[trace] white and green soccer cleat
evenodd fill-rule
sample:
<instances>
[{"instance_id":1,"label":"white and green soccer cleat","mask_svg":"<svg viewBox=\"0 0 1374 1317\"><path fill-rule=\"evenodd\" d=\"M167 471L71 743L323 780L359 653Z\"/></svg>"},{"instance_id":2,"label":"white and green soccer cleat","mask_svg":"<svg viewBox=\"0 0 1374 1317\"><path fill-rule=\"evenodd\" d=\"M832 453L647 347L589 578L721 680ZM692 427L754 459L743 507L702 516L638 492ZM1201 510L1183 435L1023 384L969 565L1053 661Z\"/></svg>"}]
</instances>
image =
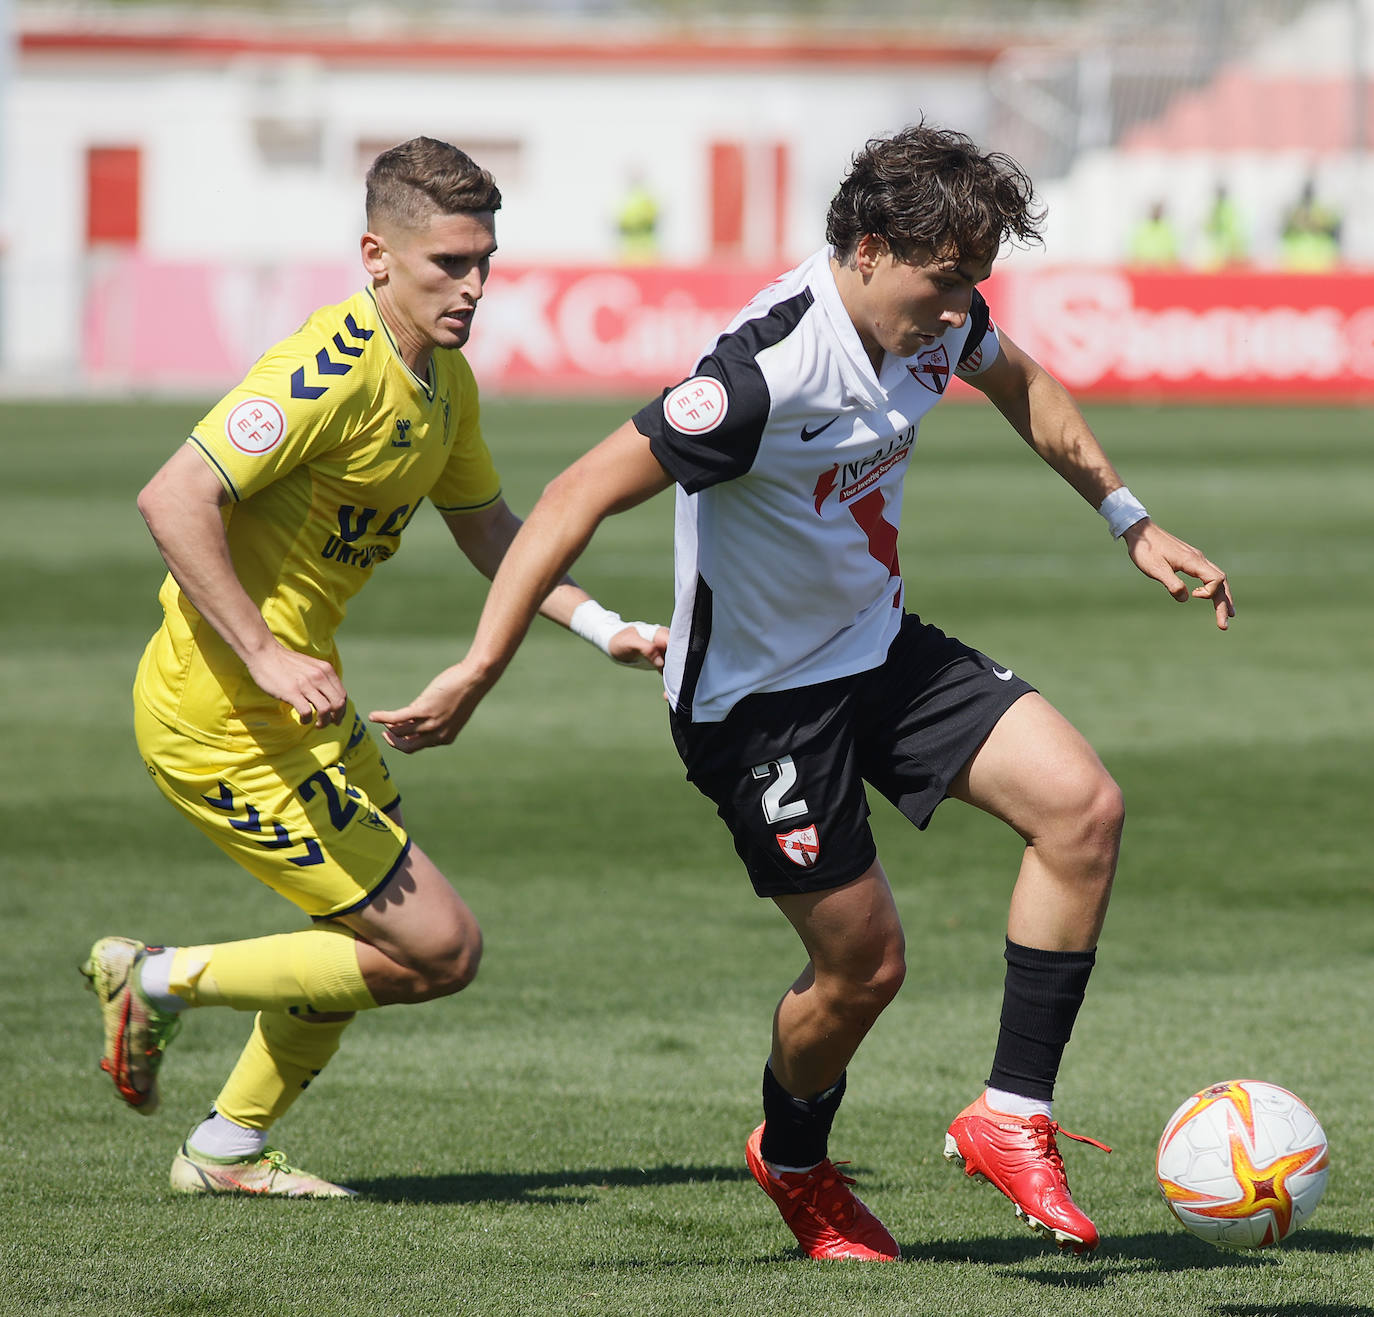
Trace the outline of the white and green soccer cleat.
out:
<instances>
[{"instance_id":1,"label":"white and green soccer cleat","mask_svg":"<svg viewBox=\"0 0 1374 1317\"><path fill-rule=\"evenodd\" d=\"M170 1174L170 1185L176 1192L227 1195L274 1196L293 1198L352 1198L356 1192L289 1165L283 1152L266 1147L257 1156L246 1159L217 1158L200 1153L184 1142L173 1162Z\"/></svg>"},{"instance_id":2,"label":"white and green soccer cleat","mask_svg":"<svg viewBox=\"0 0 1374 1317\"><path fill-rule=\"evenodd\" d=\"M120 1098L141 1114L150 1115L158 1108L157 1074L166 1048L180 1028L181 1015L160 1010L147 1001L137 983L137 968L149 949L137 940L114 936L100 939L93 946L81 970L100 1003L104 1028L104 1052L99 1066L110 1074Z\"/></svg>"}]
</instances>

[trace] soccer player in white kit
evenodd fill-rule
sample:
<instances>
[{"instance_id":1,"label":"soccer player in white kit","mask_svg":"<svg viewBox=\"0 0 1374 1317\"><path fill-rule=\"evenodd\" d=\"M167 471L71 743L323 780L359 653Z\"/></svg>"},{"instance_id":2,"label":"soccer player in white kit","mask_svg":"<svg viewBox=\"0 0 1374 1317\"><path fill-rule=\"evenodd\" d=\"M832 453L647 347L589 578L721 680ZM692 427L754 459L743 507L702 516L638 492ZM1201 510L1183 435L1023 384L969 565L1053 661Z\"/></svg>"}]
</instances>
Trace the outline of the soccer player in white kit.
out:
<instances>
[{"instance_id":1,"label":"soccer player in white kit","mask_svg":"<svg viewBox=\"0 0 1374 1317\"><path fill-rule=\"evenodd\" d=\"M987 395L1026 442L1104 518L1140 570L1184 601L1191 575L1224 630L1235 610L1224 572L1199 551L1158 527L1125 486L1066 390L994 326L979 290L1004 241L1036 241L1040 219L1028 178L1007 156L982 154L965 136L921 124L866 143L829 207L826 245L748 304L690 374L565 471L547 489L501 564L470 651L405 709L372 714L402 751L451 741L509 661L543 596L584 548L601 519L676 484L675 611L664 674L674 740L692 782L717 805L758 894L772 899L798 932L809 961L778 1004L763 1082L763 1122L746 1141L746 1163L810 1257L895 1260L899 1245L828 1159L828 1140L851 1056L904 979L904 934L868 825L867 782L922 829L944 797L962 800L1007 822L1027 843L1009 908L1001 1029L986 1088L948 1127L944 1155L999 1188L1031 1228L1080 1253L1096 1247L1099 1232L1070 1195L1051 1107L1053 1087L1095 958L1117 858L1123 815L1120 790L1084 738L1021 677L908 612L896 548L903 487L921 422L956 373Z\"/></svg>"}]
</instances>

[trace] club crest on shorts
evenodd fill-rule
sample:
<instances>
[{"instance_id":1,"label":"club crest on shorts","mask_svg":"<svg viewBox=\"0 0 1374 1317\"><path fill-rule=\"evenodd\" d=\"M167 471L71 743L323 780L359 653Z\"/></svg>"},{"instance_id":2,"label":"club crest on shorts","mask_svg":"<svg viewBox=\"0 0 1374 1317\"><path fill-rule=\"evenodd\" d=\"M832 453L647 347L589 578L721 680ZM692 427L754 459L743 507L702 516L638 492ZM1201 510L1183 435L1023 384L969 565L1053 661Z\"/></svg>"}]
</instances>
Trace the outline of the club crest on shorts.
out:
<instances>
[{"instance_id":1,"label":"club crest on shorts","mask_svg":"<svg viewBox=\"0 0 1374 1317\"><path fill-rule=\"evenodd\" d=\"M774 834L777 842L785 856L795 864L804 868L810 867L817 863L819 856L819 844L817 828L814 824L788 833Z\"/></svg>"}]
</instances>

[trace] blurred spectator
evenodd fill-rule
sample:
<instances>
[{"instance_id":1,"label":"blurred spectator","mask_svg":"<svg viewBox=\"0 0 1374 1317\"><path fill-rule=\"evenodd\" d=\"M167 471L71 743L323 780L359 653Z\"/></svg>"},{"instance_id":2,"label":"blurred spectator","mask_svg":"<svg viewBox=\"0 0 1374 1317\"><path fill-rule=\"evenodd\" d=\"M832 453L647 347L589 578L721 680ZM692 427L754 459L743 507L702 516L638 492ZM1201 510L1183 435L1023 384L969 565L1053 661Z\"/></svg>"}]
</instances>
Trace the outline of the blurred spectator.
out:
<instances>
[{"instance_id":1,"label":"blurred spectator","mask_svg":"<svg viewBox=\"0 0 1374 1317\"><path fill-rule=\"evenodd\" d=\"M652 264L659 258L658 237L659 205L639 174L635 174L621 203L617 216L617 228L619 237L621 260L633 264Z\"/></svg>"},{"instance_id":2,"label":"blurred spectator","mask_svg":"<svg viewBox=\"0 0 1374 1317\"><path fill-rule=\"evenodd\" d=\"M1179 244L1177 234L1163 201L1155 201L1150 207L1145 217L1140 220L1131 232L1128 247L1128 264L1140 268L1173 268L1179 264Z\"/></svg>"},{"instance_id":3,"label":"blurred spectator","mask_svg":"<svg viewBox=\"0 0 1374 1317\"><path fill-rule=\"evenodd\" d=\"M1244 265L1249 262L1249 240L1244 218L1224 183L1218 183L1212 203L1204 219L1199 264L1204 270L1218 270Z\"/></svg>"},{"instance_id":4,"label":"blurred spectator","mask_svg":"<svg viewBox=\"0 0 1374 1317\"><path fill-rule=\"evenodd\" d=\"M1301 272L1319 272L1333 269L1339 264L1341 252L1341 217L1334 209L1317 199L1314 179L1308 178L1304 184L1299 199L1284 218L1280 248L1280 262L1285 270Z\"/></svg>"}]
</instances>

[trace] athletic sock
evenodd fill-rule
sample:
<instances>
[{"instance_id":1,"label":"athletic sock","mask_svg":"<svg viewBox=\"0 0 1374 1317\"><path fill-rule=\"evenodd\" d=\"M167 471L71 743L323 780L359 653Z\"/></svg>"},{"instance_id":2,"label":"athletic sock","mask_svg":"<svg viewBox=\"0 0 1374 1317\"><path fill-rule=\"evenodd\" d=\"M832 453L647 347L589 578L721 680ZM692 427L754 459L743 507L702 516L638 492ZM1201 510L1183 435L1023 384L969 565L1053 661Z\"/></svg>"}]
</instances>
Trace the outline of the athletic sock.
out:
<instances>
[{"instance_id":1,"label":"athletic sock","mask_svg":"<svg viewBox=\"0 0 1374 1317\"><path fill-rule=\"evenodd\" d=\"M266 1134L263 1130L245 1128L226 1118L213 1108L209 1115L186 1139L189 1149L203 1156L219 1159L254 1160L266 1145Z\"/></svg>"},{"instance_id":2,"label":"athletic sock","mask_svg":"<svg viewBox=\"0 0 1374 1317\"><path fill-rule=\"evenodd\" d=\"M214 1103L214 1110L239 1126L252 1130L265 1130L278 1121L326 1065L338 1049L344 1029L351 1020L311 1021L288 1012L262 1012L256 1016L253 1032Z\"/></svg>"},{"instance_id":3,"label":"athletic sock","mask_svg":"<svg viewBox=\"0 0 1374 1317\"><path fill-rule=\"evenodd\" d=\"M989 1088L1050 1102L1063 1052L1069 1040L1095 961L1095 951L1052 951L1021 946L1007 938L1005 956L1007 962L1000 1030L993 1065L988 1081Z\"/></svg>"},{"instance_id":4,"label":"athletic sock","mask_svg":"<svg viewBox=\"0 0 1374 1317\"><path fill-rule=\"evenodd\" d=\"M169 980L176 947L149 948L139 965L138 985L149 1004L163 1012L178 1013L188 1008L191 1003L171 992Z\"/></svg>"},{"instance_id":5,"label":"athletic sock","mask_svg":"<svg viewBox=\"0 0 1374 1317\"><path fill-rule=\"evenodd\" d=\"M763 1076L763 1103L765 1122L760 1147L762 1159L778 1170L808 1170L826 1158L830 1129L846 1088L845 1074L827 1090L808 1099L792 1096L775 1078L770 1065L766 1065Z\"/></svg>"},{"instance_id":6,"label":"athletic sock","mask_svg":"<svg viewBox=\"0 0 1374 1317\"><path fill-rule=\"evenodd\" d=\"M293 1009L321 1013L348 1012L376 1007L358 965L355 936L348 930L334 924L321 924L298 932L219 944L176 948L168 977L170 991L192 1006L226 1005L239 1010L282 1012Z\"/></svg>"},{"instance_id":7,"label":"athletic sock","mask_svg":"<svg viewBox=\"0 0 1374 1317\"><path fill-rule=\"evenodd\" d=\"M984 1095L987 1106L996 1113L1016 1116L1026 1119L1041 1113L1048 1118L1052 1117L1052 1105L1050 1101L1028 1097L996 1088L986 1088Z\"/></svg>"}]
</instances>

